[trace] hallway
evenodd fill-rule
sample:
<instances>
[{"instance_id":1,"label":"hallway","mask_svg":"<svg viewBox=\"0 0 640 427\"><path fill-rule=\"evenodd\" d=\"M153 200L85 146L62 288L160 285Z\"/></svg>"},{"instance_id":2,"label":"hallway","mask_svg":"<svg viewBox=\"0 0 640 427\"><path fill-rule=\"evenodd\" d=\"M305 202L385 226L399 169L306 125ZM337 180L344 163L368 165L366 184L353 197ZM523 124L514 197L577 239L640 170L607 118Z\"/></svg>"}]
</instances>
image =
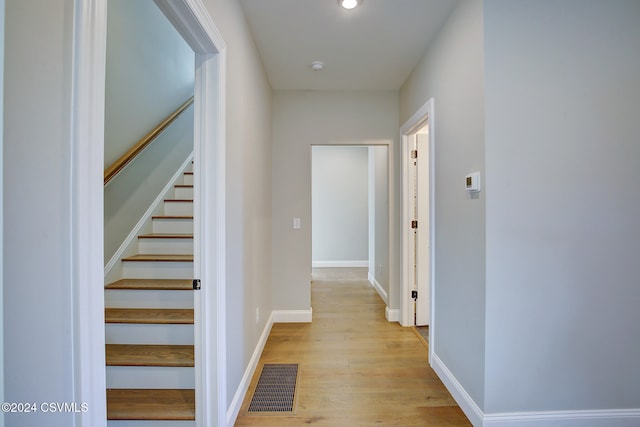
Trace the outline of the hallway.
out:
<instances>
[{"instance_id":1,"label":"hallway","mask_svg":"<svg viewBox=\"0 0 640 427\"><path fill-rule=\"evenodd\" d=\"M313 324L275 324L264 349L258 368L235 426L298 426L308 424L324 426L366 426L373 425L396 426L467 426L471 425L432 369L427 364L427 350L412 330L387 321L384 317L384 303L366 279L366 269L314 269L312 291ZM263 363L299 363L297 399L293 414L260 416L246 412Z\"/></svg>"}]
</instances>

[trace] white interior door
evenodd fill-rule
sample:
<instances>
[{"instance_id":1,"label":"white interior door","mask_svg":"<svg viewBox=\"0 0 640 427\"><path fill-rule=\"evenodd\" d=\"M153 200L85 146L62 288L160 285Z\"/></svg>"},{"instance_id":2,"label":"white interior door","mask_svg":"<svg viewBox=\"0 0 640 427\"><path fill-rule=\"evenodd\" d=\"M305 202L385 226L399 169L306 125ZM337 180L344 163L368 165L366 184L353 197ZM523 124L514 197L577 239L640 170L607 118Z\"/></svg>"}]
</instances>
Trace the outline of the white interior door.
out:
<instances>
[{"instance_id":1,"label":"white interior door","mask_svg":"<svg viewBox=\"0 0 640 427\"><path fill-rule=\"evenodd\" d=\"M429 168L428 125L417 134L415 139L418 156L414 159L416 164L415 169L415 216L418 225L415 231L415 245L416 287L418 294L415 305L415 324L419 326L428 325L430 320L430 247L429 224Z\"/></svg>"},{"instance_id":2,"label":"white interior door","mask_svg":"<svg viewBox=\"0 0 640 427\"><path fill-rule=\"evenodd\" d=\"M428 124L415 134L407 136L407 160L408 166L407 170L408 196L408 209L410 221L408 253L409 259L407 276L409 281L413 303L413 313L412 324L419 326L429 325L430 319L430 261L429 204L429 147Z\"/></svg>"}]
</instances>

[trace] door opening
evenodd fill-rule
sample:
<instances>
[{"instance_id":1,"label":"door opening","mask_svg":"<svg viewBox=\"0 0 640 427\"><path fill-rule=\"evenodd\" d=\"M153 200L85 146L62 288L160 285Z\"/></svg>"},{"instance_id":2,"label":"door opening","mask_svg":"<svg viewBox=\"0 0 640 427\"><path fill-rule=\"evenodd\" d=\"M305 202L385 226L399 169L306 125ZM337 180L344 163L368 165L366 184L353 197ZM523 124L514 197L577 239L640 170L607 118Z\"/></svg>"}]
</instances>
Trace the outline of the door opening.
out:
<instances>
[{"instance_id":1,"label":"door opening","mask_svg":"<svg viewBox=\"0 0 640 427\"><path fill-rule=\"evenodd\" d=\"M401 325L406 326L429 326L430 358L432 353L433 344L434 318L433 248L434 236L433 176L434 168L433 156L434 150L433 99L431 99L410 118L401 128L402 152L402 177L403 199L402 242Z\"/></svg>"},{"instance_id":2,"label":"door opening","mask_svg":"<svg viewBox=\"0 0 640 427\"><path fill-rule=\"evenodd\" d=\"M225 135L225 94L226 46L206 9L199 0L155 0L156 3L196 53L195 102L194 109L195 133L194 137L195 179L200 191L194 207L198 212L193 232L203 237L194 246L194 270L204 284L195 303L201 318L196 333L196 365L202 368L196 374L196 425L227 425L225 319L225 286L225 179L224 161ZM74 343L74 400L87 403L94 410L78 415L75 425L103 425L106 418L104 407L106 393L104 369L105 336L97 331L104 330L103 244L102 223L104 128L104 102L106 35L106 0L94 0L90 2L75 2L73 102L72 123L73 171L77 185L72 190L74 220L71 232L75 247L72 263L74 267L72 285L76 303L72 314L76 328Z\"/></svg>"},{"instance_id":3,"label":"door opening","mask_svg":"<svg viewBox=\"0 0 640 427\"><path fill-rule=\"evenodd\" d=\"M312 276L358 277L372 284L387 306L389 302L389 186L389 145L332 145L312 146Z\"/></svg>"}]
</instances>

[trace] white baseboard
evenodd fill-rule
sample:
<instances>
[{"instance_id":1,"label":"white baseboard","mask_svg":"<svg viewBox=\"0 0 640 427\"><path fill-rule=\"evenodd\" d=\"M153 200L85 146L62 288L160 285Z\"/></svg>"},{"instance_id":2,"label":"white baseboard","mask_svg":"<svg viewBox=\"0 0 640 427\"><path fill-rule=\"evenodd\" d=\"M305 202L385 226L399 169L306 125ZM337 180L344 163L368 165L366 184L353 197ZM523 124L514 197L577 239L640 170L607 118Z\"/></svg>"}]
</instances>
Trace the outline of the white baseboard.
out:
<instances>
[{"instance_id":1,"label":"white baseboard","mask_svg":"<svg viewBox=\"0 0 640 427\"><path fill-rule=\"evenodd\" d=\"M599 427L603 426L612 427L635 427L640 425L640 409L629 409L627 410L598 410L564 411L530 412L487 414L484 417L484 422L483 427L595 427Z\"/></svg>"},{"instance_id":2,"label":"white baseboard","mask_svg":"<svg viewBox=\"0 0 640 427\"><path fill-rule=\"evenodd\" d=\"M312 268L339 268L346 267L344 268L363 267L368 267L369 265L368 260L331 260L327 261L312 261Z\"/></svg>"},{"instance_id":3,"label":"white baseboard","mask_svg":"<svg viewBox=\"0 0 640 427\"><path fill-rule=\"evenodd\" d=\"M473 425L477 427L599 427L603 426L612 427L635 427L640 425L640 408L616 410L544 411L485 414L479 407L443 362L436 354L432 353L431 365L455 400Z\"/></svg>"},{"instance_id":4,"label":"white baseboard","mask_svg":"<svg viewBox=\"0 0 640 427\"><path fill-rule=\"evenodd\" d=\"M440 378L454 399L458 404L472 424L477 427L483 426L484 415L482 411L471 397L455 377L438 356L434 353L432 353L431 362L431 366Z\"/></svg>"},{"instance_id":5,"label":"white baseboard","mask_svg":"<svg viewBox=\"0 0 640 427\"><path fill-rule=\"evenodd\" d=\"M399 322L400 320L400 310L398 309L391 309L387 306L385 309L385 317L387 321L392 322Z\"/></svg>"},{"instance_id":6,"label":"white baseboard","mask_svg":"<svg viewBox=\"0 0 640 427\"><path fill-rule=\"evenodd\" d=\"M308 310L273 310L272 315L273 323L308 323L312 322L312 307Z\"/></svg>"},{"instance_id":7,"label":"white baseboard","mask_svg":"<svg viewBox=\"0 0 640 427\"><path fill-rule=\"evenodd\" d=\"M263 331L257 344L239 385L227 411L227 426L232 427L235 423L251 381L253 377L274 322L272 313L267 321Z\"/></svg>"},{"instance_id":8,"label":"white baseboard","mask_svg":"<svg viewBox=\"0 0 640 427\"><path fill-rule=\"evenodd\" d=\"M386 304L388 304L388 293L384 290L382 286L375 278L371 273L368 273L368 279L370 283L376 290Z\"/></svg>"}]
</instances>

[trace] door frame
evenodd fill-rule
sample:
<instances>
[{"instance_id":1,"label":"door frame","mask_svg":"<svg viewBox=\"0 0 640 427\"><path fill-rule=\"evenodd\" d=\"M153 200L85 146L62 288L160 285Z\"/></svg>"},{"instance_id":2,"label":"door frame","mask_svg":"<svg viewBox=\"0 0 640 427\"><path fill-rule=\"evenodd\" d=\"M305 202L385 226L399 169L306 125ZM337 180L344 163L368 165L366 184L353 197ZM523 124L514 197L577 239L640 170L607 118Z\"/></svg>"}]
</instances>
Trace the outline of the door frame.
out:
<instances>
[{"instance_id":1,"label":"door frame","mask_svg":"<svg viewBox=\"0 0 640 427\"><path fill-rule=\"evenodd\" d=\"M202 289L193 295L196 315L195 342L196 376L196 426L227 425L226 372L225 251L225 178L226 44L201 0L153 0L196 53L194 95L194 180L199 190L194 196L194 275L202 280ZM72 273L74 338L73 343L74 365L73 392L75 401L86 403L91 410L76 414L74 425L87 427L106 425L106 399L104 313L103 218L104 119L107 0L74 0L71 137L73 186L71 191L72 215Z\"/></svg>"},{"instance_id":2,"label":"door frame","mask_svg":"<svg viewBox=\"0 0 640 427\"><path fill-rule=\"evenodd\" d=\"M434 320L435 306L435 239L435 155L435 128L434 101L432 97L406 121L400 129L401 151L403 155L402 164L402 205L401 292L400 298L401 306L400 321L403 326L414 326L414 306L410 293L411 287L409 271L411 267L410 255L411 251L409 247L410 243L407 230L409 230L412 218L410 210L409 178L410 174L409 168L408 155L411 149L408 144L415 133L426 124L429 123L429 162L429 242L430 250L429 257L430 305L429 344L429 360L431 361L434 345L434 334L435 324Z\"/></svg>"},{"instance_id":3,"label":"door frame","mask_svg":"<svg viewBox=\"0 0 640 427\"><path fill-rule=\"evenodd\" d=\"M381 146L387 148L387 179L388 217L388 239L390 247L389 253L387 258L388 268L388 273L389 291L385 292L380 286L372 285L385 303L385 317L389 322L398 320L395 315L397 311L390 309L392 296L393 278L395 273L393 259L393 250L395 239L394 227L393 226L395 220L394 211L394 175L393 169L394 161L394 141L390 140L355 140L351 141L336 142L316 144L309 144L309 164L312 165L313 161L313 147L377 147ZM312 171L310 168L309 173L310 190L311 200L313 197L313 180ZM313 229L313 207L311 206L310 213L311 211L310 222ZM309 240L310 247L313 243L312 239ZM312 253L311 247L308 253Z\"/></svg>"}]
</instances>

